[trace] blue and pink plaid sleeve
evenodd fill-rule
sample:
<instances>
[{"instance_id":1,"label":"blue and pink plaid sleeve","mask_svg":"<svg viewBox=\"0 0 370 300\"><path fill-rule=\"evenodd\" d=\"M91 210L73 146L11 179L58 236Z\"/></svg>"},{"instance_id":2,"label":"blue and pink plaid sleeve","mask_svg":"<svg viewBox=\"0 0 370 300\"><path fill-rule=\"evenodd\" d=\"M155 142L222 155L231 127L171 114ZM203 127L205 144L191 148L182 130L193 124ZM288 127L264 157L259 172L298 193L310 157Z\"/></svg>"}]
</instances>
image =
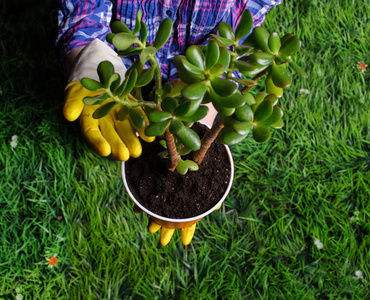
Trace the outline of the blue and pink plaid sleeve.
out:
<instances>
[{"instance_id":1,"label":"blue and pink plaid sleeve","mask_svg":"<svg viewBox=\"0 0 370 300\"><path fill-rule=\"evenodd\" d=\"M102 0L92 0L88 1L78 0L59 0L58 15L58 34L56 44L63 62L67 54L73 49L87 44L96 37L105 41L105 36L110 32L109 25L112 20L121 20L131 29L135 27L136 14L139 9L143 12L143 19L148 28L148 42L153 42L159 25L162 20L169 17L173 22L173 32L166 44L157 53L157 58L164 78L173 79L177 72L173 65L172 61L175 56L183 53L188 46L194 44L204 44L208 38L210 33L216 33L217 25L221 22L226 22L235 28L244 10L249 9L254 17L254 26L260 26L263 22L268 11L275 6L280 4L282 0L198 0L191 1L171 0L144 0L138 1L120 0L116 1ZM133 63L129 58L124 58L123 61L127 67Z\"/></svg>"},{"instance_id":2,"label":"blue and pink plaid sleeve","mask_svg":"<svg viewBox=\"0 0 370 300\"><path fill-rule=\"evenodd\" d=\"M89 1L77 0L58 0L58 31L56 43L57 49L60 55L61 60L64 61L66 55L75 48L85 46L94 39L98 38L104 41L106 36L110 31L109 27L112 16L112 2L108 0L93 0Z\"/></svg>"}]
</instances>

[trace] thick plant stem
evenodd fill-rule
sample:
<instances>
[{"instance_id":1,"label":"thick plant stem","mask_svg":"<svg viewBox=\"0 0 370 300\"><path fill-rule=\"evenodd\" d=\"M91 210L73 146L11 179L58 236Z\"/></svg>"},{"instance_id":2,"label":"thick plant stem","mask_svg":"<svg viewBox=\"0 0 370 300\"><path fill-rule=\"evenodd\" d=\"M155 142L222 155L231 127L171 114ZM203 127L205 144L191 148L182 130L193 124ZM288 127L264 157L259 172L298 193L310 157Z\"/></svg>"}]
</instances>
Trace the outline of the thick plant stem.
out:
<instances>
[{"instance_id":1,"label":"thick plant stem","mask_svg":"<svg viewBox=\"0 0 370 300\"><path fill-rule=\"evenodd\" d=\"M165 132L165 139L169 156L168 165L167 163L168 170L172 172L176 169L178 162L178 154L175 143L174 138L174 136L170 133L168 127L167 130Z\"/></svg>"},{"instance_id":2,"label":"thick plant stem","mask_svg":"<svg viewBox=\"0 0 370 300\"><path fill-rule=\"evenodd\" d=\"M206 153L213 142L217 137L217 136L220 131L224 126L220 119L218 119L213 125L211 129L204 135L201 141L201 148L193 153L193 160L199 165L201 164Z\"/></svg>"}]
</instances>

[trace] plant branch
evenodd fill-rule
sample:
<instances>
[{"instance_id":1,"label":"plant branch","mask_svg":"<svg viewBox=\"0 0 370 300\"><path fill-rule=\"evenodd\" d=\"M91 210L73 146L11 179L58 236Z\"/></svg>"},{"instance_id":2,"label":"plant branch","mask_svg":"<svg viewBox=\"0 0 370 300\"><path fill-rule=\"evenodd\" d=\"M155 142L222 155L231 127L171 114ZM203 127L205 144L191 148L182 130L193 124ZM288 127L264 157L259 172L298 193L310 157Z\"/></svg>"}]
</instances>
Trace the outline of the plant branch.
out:
<instances>
[{"instance_id":1,"label":"plant branch","mask_svg":"<svg viewBox=\"0 0 370 300\"><path fill-rule=\"evenodd\" d=\"M155 79L155 83L156 91L162 91L162 77L160 68L157 60L154 53L154 55L150 55L149 62L155 67L155 71L154 75ZM157 104L161 104L162 97L161 93L156 93L156 100Z\"/></svg>"},{"instance_id":2,"label":"plant branch","mask_svg":"<svg viewBox=\"0 0 370 300\"><path fill-rule=\"evenodd\" d=\"M264 70L254 76L252 79L252 80L257 81L259 80L268 74L268 71L266 70ZM242 94L246 94L253 86L245 86L241 91Z\"/></svg>"},{"instance_id":3,"label":"plant branch","mask_svg":"<svg viewBox=\"0 0 370 300\"><path fill-rule=\"evenodd\" d=\"M219 132L224 126L220 119L218 119L213 125L211 129L205 134L201 140L201 148L193 153L193 160L199 165L201 164L206 153L213 142L217 137Z\"/></svg>"},{"instance_id":4,"label":"plant branch","mask_svg":"<svg viewBox=\"0 0 370 300\"><path fill-rule=\"evenodd\" d=\"M169 170L169 171L173 172L176 168L178 163L178 154L175 143L173 134L170 133L168 127L165 132L165 139L169 156L168 164L167 166Z\"/></svg>"}]
</instances>

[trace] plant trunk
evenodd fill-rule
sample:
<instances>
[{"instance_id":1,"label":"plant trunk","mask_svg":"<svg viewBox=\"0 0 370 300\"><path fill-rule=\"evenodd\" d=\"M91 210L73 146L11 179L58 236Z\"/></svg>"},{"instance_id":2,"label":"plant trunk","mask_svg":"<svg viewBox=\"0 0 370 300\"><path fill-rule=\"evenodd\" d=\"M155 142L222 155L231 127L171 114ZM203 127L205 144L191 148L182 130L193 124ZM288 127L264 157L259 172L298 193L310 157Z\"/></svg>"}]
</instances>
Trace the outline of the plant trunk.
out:
<instances>
[{"instance_id":1,"label":"plant trunk","mask_svg":"<svg viewBox=\"0 0 370 300\"><path fill-rule=\"evenodd\" d=\"M220 131L224 126L220 119L218 119L213 125L211 129L204 135L201 141L201 148L193 153L193 159L199 166L202 162L204 157L205 157L206 153L213 142L217 137L217 136Z\"/></svg>"},{"instance_id":2,"label":"plant trunk","mask_svg":"<svg viewBox=\"0 0 370 300\"><path fill-rule=\"evenodd\" d=\"M176 168L178 164L178 154L175 143L174 138L174 136L170 133L168 127L165 132L165 139L169 156L169 159L167 165L169 171L173 172Z\"/></svg>"}]
</instances>

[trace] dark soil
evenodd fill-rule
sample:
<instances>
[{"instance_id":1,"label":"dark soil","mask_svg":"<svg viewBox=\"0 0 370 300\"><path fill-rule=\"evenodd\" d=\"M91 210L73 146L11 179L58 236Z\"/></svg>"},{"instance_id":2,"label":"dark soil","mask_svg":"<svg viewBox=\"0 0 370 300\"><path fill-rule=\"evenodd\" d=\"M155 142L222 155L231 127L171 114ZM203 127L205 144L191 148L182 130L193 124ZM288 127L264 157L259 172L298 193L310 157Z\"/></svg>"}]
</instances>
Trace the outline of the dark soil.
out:
<instances>
[{"instance_id":1,"label":"dark soil","mask_svg":"<svg viewBox=\"0 0 370 300\"><path fill-rule=\"evenodd\" d=\"M157 140L152 143L146 143L142 141L143 151L142 155L138 158L129 160L126 164L126 173L127 181L132 193L135 197L143 206L157 214L169 218L178 219L194 217L203 213L215 206L224 194L227 188L230 178L231 172L230 165L225 147L216 141L209 149L198 171L194 172L190 171L185 175L168 171L166 167L166 160L158 157L158 153L165 150ZM191 128L198 132L200 138L207 129L205 126L196 124ZM191 159L190 155L187 159Z\"/></svg>"}]
</instances>

